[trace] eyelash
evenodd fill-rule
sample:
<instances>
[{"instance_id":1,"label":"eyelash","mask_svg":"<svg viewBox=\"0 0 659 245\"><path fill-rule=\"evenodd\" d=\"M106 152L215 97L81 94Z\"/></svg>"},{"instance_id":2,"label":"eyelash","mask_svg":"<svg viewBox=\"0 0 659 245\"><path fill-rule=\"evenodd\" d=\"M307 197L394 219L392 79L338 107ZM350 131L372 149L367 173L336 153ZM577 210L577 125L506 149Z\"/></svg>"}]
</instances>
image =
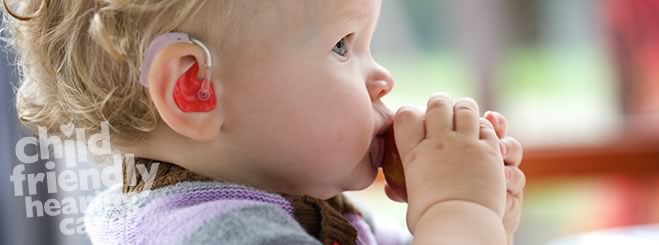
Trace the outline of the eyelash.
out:
<instances>
[{"instance_id":1,"label":"eyelash","mask_svg":"<svg viewBox=\"0 0 659 245\"><path fill-rule=\"evenodd\" d=\"M348 43L348 36L345 36L347 37L343 37L339 42L338 41L332 49L332 53L333 52L340 56L344 58L348 58L350 53L349 51L347 41Z\"/></svg>"}]
</instances>

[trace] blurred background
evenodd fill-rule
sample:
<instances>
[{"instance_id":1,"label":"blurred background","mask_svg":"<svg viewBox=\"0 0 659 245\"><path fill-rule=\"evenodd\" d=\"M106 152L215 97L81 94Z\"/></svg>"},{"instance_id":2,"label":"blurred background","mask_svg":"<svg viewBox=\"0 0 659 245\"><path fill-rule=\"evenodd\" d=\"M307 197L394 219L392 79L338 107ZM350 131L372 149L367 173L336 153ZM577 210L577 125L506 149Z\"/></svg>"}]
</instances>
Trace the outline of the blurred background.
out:
<instances>
[{"instance_id":1,"label":"blurred background","mask_svg":"<svg viewBox=\"0 0 659 245\"><path fill-rule=\"evenodd\" d=\"M375 58L392 72L396 80L395 89L384 101L393 110L406 103L423 108L428 97L436 91L446 92L455 97L469 96L479 101L482 109L499 111L507 117L511 136L520 140L525 147L525 156L522 167L528 177L521 224L515 244L659 244L659 212L659 0L415 0L411 1L384 1L380 22L372 46ZM88 244L84 235L64 235L59 232L60 217L25 218L24 198L13 196L12 184L8 181L0 187L0 244ZM0 87L0 174L8 178L16 161L13 149L18 139L24 136L16 120L11 82L16 82L10 55L0 60ZM391 202L384 196L381 177L371 188L354 194L371 207L374 214L403 227L405 215L405 205ZM48 195L38 197L47 200Z\"/></svg>"},{"instance_id":2,"label":"blurred background","mask_svg":"<svg viewBox=\"0 0 659 245\"><path fill-rule=\"evenodd\" d=\"M391 71L396 79L395 89L384 100L392 109L408 103L424 108L427 98L435 91L444 91L455 97L469 96L478 100L482 109L500 111L509 121L510 135L520 140L526 149L522 168L528 177L521 224L517 237L517 244L624 244L659 244L659 229L651 224L659 224L659 0L415 0L411 1L385 1L379 26L373 42L373 52L376 59ZM391 204L382 193L382 181L359 194L380 214L404 224L405 204ZM611 238L631 236L630 240L617 240Z\"/></svg>"}]
</instances>

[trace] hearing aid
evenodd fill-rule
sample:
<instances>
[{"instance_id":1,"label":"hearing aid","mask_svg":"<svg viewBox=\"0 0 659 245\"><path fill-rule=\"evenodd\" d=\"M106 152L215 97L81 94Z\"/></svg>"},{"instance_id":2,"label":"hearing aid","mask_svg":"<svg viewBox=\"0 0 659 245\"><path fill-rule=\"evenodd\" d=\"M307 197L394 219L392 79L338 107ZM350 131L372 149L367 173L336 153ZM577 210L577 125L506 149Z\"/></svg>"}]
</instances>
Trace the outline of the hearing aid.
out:
<instances>
[{"instance_id":1,"label":"hearing aid","mask_svg":"<svg viewBox=\"0 0 659 245\"><path fill-rule=\"evenodd\" d=\"M151 43L147 50L141 70L140 78L140 82L143 86L148 88L148 77L150 66L158 52L163 48L176 43L184 43L193 44L201 48L204 53L205 61L206 76L202 81L196 79L199 67L198 63L193 64L192 67L177 79L173 95L174 100L178 107L184 112L208 112L215 108L216 103L215 92L212 85L211 75L214 62L212 54L210 50L204 43L187 33L173 32L157 36Z\"/></svg>"}]
</instances>

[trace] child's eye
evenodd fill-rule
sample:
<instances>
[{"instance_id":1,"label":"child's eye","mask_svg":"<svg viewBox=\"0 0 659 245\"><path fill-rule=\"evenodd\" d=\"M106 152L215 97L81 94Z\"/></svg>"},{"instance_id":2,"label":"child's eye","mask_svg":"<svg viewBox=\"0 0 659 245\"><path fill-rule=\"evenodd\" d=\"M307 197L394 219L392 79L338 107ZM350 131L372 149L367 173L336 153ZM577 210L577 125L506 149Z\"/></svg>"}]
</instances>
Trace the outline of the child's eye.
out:
<instances>
[{"instance_id":1,"label":"child's eye","mask_svg":"<svg viewBox=\"0 0 659 245\"><path fill-rule=\"evenodd\" d=\"M348 55L348 49L346 41L346 37L344 37L337 43L336 44L332 50L335 53L343 57L347 57Z\"/></svg>"}]
</instances>

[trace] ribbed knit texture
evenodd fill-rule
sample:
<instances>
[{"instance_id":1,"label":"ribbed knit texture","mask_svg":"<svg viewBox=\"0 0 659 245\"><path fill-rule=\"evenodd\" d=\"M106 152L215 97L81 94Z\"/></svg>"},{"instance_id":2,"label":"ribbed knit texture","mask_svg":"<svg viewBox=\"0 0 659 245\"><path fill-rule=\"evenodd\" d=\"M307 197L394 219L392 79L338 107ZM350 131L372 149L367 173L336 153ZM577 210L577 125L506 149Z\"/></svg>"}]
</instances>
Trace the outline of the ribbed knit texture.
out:
<instances>
[{"instance_id":1,"label":"ribbed knit texture","mask_svg":"<svg viewBox=\"0 0 659 245\"><path fill-rule=\"evenodd\" d=\"M325 201L320 200L306 196L285 196L290 200L293 205L294 215L296 219L307 232L320 240L324 244L333 244L335 241L342 245L350 245L355 244L357 237L357 231L338 210L331 206Z\"/></svg>"},{"instance_id":2,"label":"ribbed knit texture","mask_svg":"<svg viewBox=\"0 0 659 245\"><path fill-rule=\"evenodd\" d=\"M159 163L158 171L149 191L145 190L146 182L137 175L134 183L127 182L130 170L124 164L124 183L97 196L88 207L85 222L87 231L94 244L270 244L329 244L333 245L408 244L410 239L398 230L384 229L376 229L369 215L364 215L342 194L328 200L322 200L307 196L299 196L271 193L240 185L216 181L193 173L173 164L149 159L137 158L134 166L143 165L150 169L151 164Z\"/></svg>"},{"instance_id":3,"label":"ribbed knit texture","mask_svg":"<svg viewBox=\"0 0 659 245\"><path fill-rule=\"evenodd\" d=\"M339 212L328 204L309 197L285 197L244 186L219 182L184 182L154 190L137 193L121 193L121 185L100 194L89 204L85 219L86 230L94 244L204 244L211 241L221 244L259 244L263 242L274 244L329 244L336 242L341 245L354 244L368 245L377 243L373 237L372 230L360 216L355 214L345 214L346 219L338 219ZM322 233L315 234L304 229L299 220L312 223L318 221L318 227L327 226L314 231ZM220 227L225 230L214 232L199 232L206 227ZM300 205L309 201L314 205ZM232 234L248 234L241 237ZM295 206L300 208L296 213Z\"/></svg>"}]
</instances>

